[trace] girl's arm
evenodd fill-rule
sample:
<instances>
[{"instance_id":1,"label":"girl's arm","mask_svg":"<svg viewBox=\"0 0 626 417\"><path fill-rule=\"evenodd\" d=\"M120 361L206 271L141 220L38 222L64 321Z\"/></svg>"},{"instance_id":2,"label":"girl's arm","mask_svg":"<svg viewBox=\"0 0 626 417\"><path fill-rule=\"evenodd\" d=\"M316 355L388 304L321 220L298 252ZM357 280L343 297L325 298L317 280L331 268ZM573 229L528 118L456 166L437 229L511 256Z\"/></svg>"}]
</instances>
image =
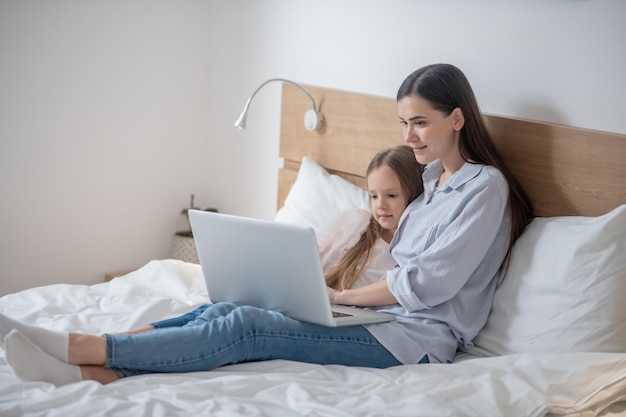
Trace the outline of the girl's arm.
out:
<instances>
[{"instance_id":1,"label":"girl's arm","mask_svg":"<svg viewBox=\"0 0 626 417\"><path fill-rule=\"evenodd\" d=\"M389 290L387 284L387 280L384 279L377 282L362 287L340 291L330 288L328 288L329 297L331 304L336 304L358 306L376 306L393 304L397 304L399 302Z\"/></svg>"}]
</instances>

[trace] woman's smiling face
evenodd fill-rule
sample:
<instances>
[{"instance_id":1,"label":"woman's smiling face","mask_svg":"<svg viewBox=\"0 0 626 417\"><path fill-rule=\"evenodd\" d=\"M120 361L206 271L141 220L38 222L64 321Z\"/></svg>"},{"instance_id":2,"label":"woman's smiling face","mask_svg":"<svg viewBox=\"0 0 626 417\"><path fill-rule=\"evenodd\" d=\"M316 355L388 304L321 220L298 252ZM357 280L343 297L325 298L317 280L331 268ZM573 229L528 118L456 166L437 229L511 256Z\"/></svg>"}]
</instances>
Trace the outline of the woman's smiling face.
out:
<instances>
[{"instance_id":1,"label":"woman's smiling face","mask_svg":"<svg viewBox=\"0 0 626 417\"><path fill-rule=\"evenodd\" d=\"M451 157L456 157L459 153L458 142L459 132L463 125L462 114L459 108L454 109L449 115L433 108L428 101L418 96L407 96L398 101L399 118L403 126L403 136L408 145L412 147L417 161L423 165L427 165L437 159L445 160Z\"/></svg>"}]
</instances>

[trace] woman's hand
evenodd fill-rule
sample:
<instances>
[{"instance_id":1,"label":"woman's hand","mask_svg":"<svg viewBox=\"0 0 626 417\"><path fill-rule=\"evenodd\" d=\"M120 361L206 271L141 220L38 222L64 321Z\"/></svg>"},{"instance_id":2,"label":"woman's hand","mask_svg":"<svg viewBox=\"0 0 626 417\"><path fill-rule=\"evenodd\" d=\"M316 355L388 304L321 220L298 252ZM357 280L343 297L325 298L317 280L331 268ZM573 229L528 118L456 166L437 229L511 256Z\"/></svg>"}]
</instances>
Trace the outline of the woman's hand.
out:
<instances>
[{"instance_id":1,"label":"woman's hand","mask_svg":"<svg viewBox=\"0 0 626 417\"><path fill-rule=\"evenodd\" d=\"M384 279L375 283L359 288L340 291L327 287L329 299L331 304L349 305L356 306L378 306L398 303L394 295L389 291L386 279Z\"/></svg>"}]
</instances>

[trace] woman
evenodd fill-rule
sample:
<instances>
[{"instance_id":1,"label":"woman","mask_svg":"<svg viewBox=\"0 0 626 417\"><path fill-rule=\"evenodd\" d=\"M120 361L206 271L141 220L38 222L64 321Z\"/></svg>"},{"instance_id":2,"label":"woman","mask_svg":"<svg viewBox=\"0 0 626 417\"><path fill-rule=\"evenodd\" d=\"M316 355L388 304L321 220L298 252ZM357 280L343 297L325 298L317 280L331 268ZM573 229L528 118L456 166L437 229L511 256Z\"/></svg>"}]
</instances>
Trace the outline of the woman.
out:
<instances>
[{"instance_id":1,"label":"woman","mask_svg":"<svg viewBox=\"0 0 626 417\"><path fill-rule=\"evenodd\" d=\"M331 302L337 304L372 305L389 305L381 310L397 315L395 323L367 326L370 333L403 363L415 363L426 354L430 362L451 362L458 347L471 348L471 342L486 322L499 276L516 240L520 236L531 217L532 210L526 194L502 161L495 148L482 119L470 84L462 72L450 64L436 64L419 69L406 78L399 89L397 98L400 120L403 126L405 141L413 148L417 161L426 166L423 176L424 193L409 205L402 218L391 244L391 253L400 266L388 272L386 280L363 288L331 293Z\"/></svg>"},{"instance_id":2,"label":"woman","mask_svg":"<svg viewBox=\"0 0 626 417\"><path fill-rule=\"evenodd\" d=\"M122 377L149 372L182 372L208 370L221 365L246 361L285 359L323 364L339 364L383 368L403 364L452 361L458 346L468 346L486 321L501 268L514 242L524 229L531 212L527 198L501 161L484 126L469 83L461 71L451 65L439 64L419 69L405 80L398 93L398 108L407 143L412 147L417 161L427 166L423 175L425 192L408 206L389 245L399 267L387 272L385 279L363 287L328 291L332 303L366 306L397 315L394 322L344 328L327 328L298 322L275 312L228 304L215 304L202 312L200 325L190 326L202 337L198 343L191 343L178 332L190 332L188 327L150 331L132 335L112 335L98 336L50 333L42 336L29 328L26 336L15 330L6 337L7 359L16 373L29 371L28 379L46 379L59 384L83 378L107 383ZM33 376L32 368L55 370L53 375ZM10 360L10 350L16 351L16 360ZM32 366L35 356L42 366ZM28 339L40 339L39 347ZM32 360L19 359L21 353Z\"/></svg>"}]
</instances>

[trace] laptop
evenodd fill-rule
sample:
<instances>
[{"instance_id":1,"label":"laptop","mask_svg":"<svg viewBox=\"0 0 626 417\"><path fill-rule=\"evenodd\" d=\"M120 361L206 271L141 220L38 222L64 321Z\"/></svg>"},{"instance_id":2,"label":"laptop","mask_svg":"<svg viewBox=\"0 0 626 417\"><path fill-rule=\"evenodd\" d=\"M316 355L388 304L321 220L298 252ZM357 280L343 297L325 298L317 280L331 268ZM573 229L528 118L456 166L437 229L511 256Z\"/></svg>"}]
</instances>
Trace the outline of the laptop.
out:
<instances>
[{"instance_id":1,"label":"laptop","mask_svg":"<svg viewBox=\"0 0 626 417\"><path fill-rule=\"evenodd\" d=\"M332 327L376 323L394 320L394 315L348 306L331 306L328 295L315 234L312 228L298 225L197 210L188 210L189 217L199 259L211 302L229 302L278 311L297 320Z\"/></svg>"}]
</instances>

